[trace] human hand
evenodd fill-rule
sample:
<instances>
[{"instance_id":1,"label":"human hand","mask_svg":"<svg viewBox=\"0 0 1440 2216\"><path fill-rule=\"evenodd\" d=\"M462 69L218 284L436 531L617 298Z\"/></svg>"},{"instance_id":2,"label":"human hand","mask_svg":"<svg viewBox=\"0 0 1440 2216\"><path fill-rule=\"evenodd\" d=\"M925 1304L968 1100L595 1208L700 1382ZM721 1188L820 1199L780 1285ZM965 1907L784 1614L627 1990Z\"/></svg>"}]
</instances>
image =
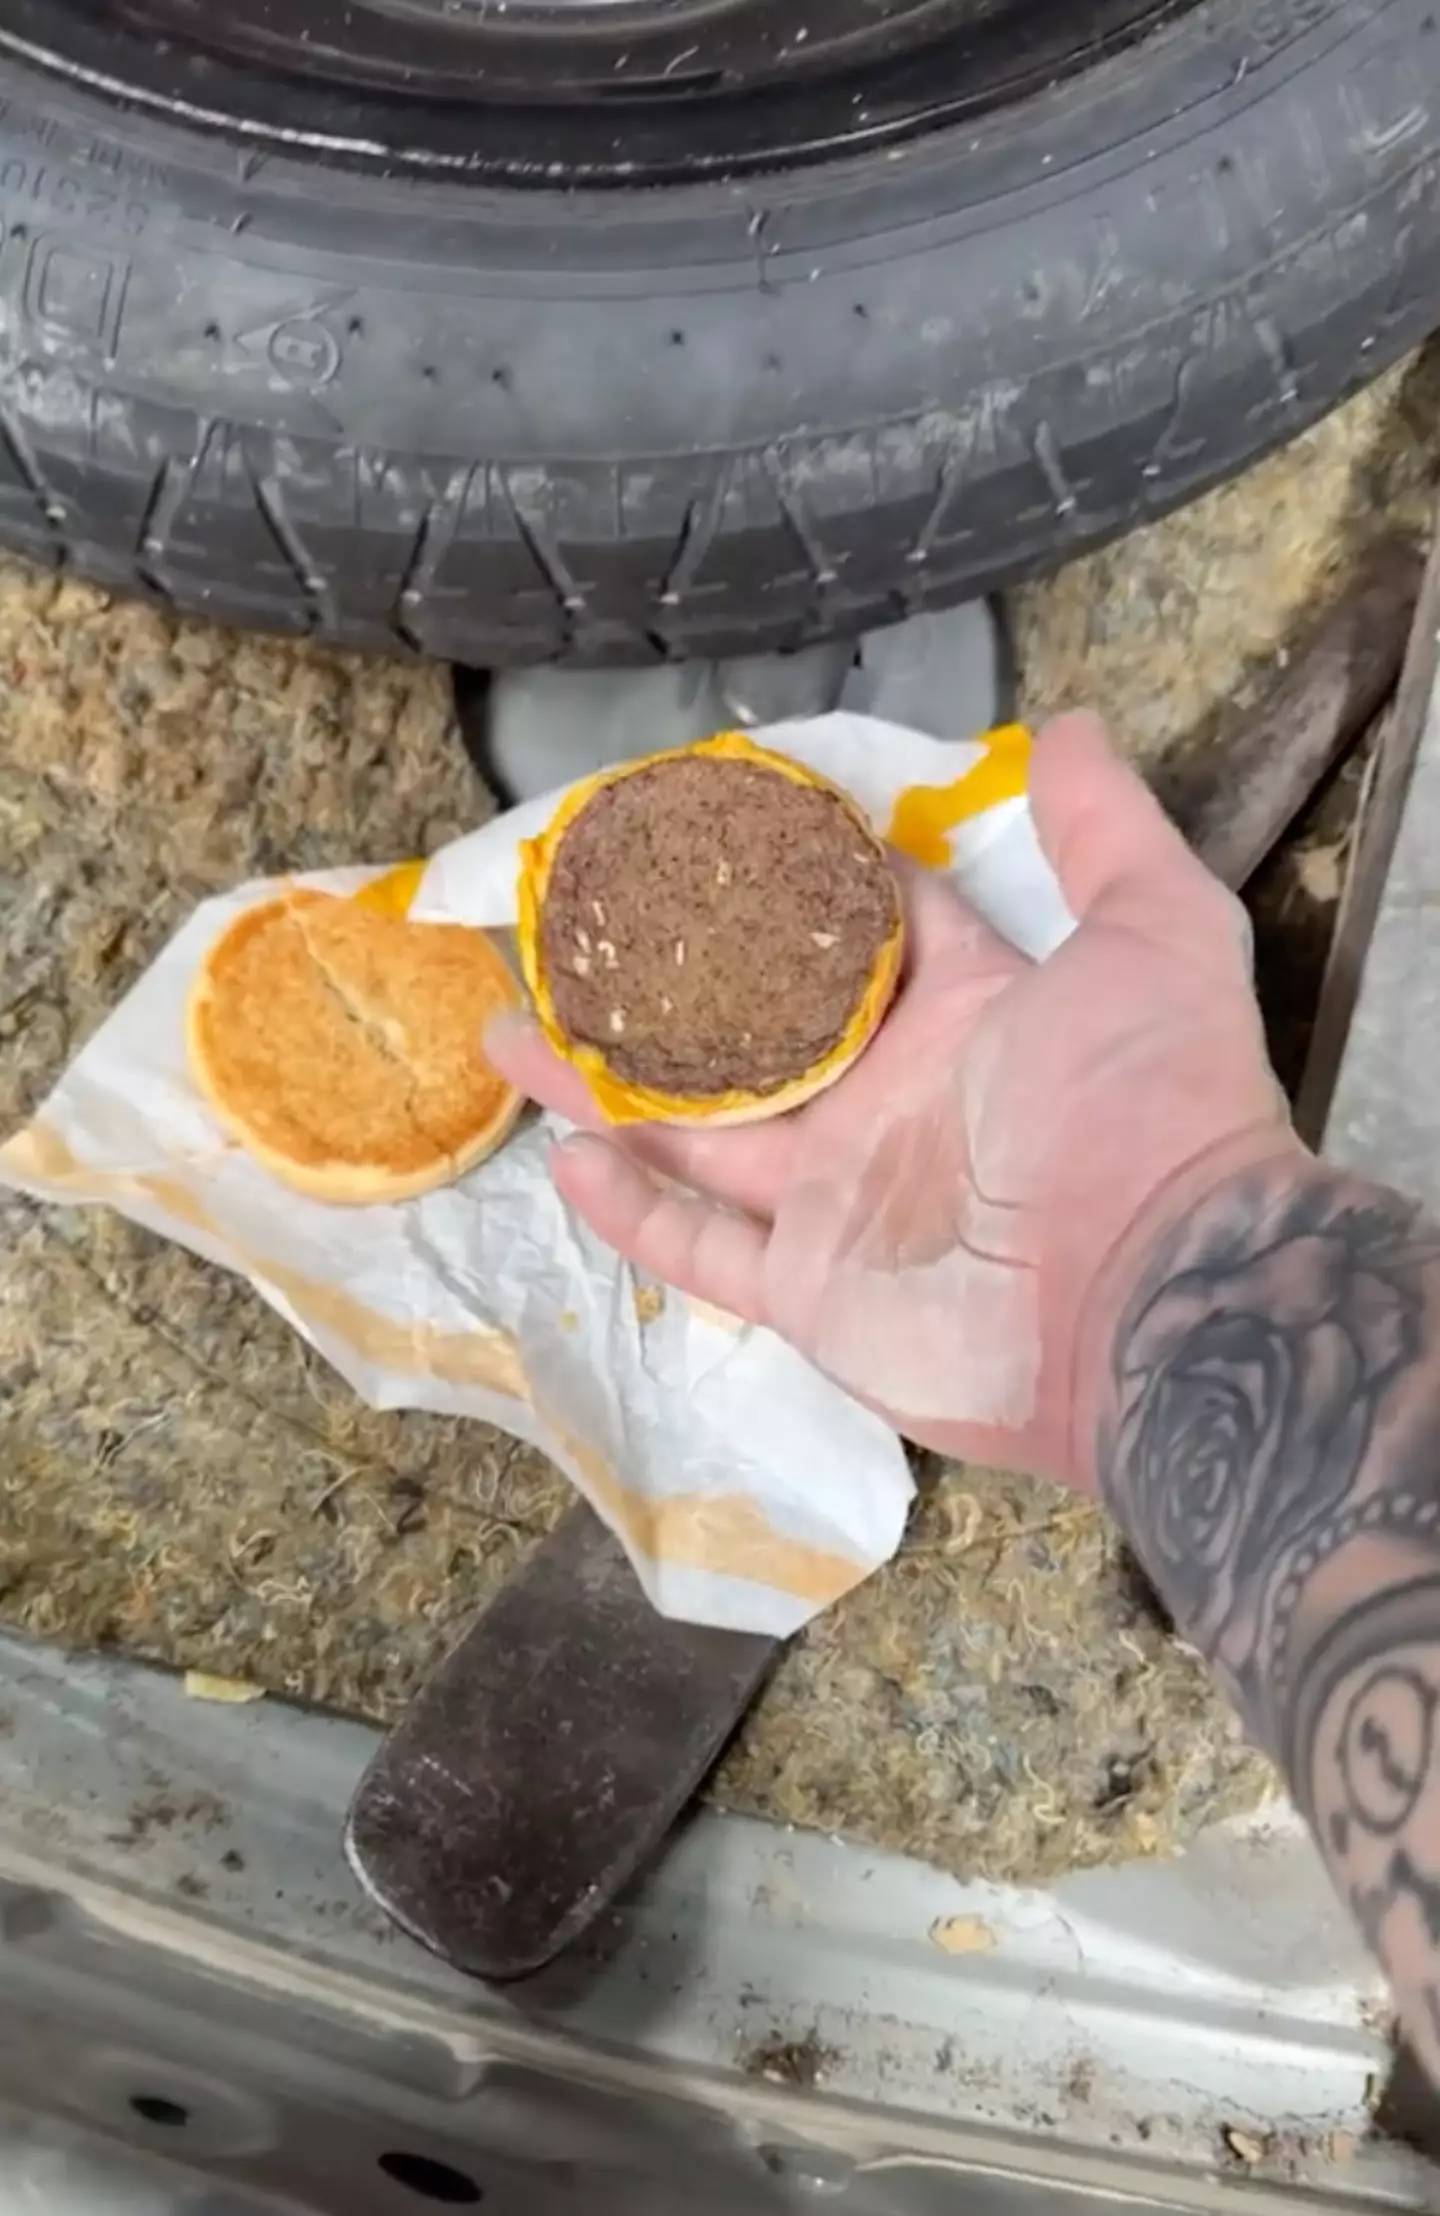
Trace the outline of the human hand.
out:
<instances>
[{"instance_id":1,"label":"human hand","mask_svg":"<svg viewBox=\"0 0 1440 2216\"><path fill-rule=\"evenodd\" d=\"M1094 1486L1093 1412L1109 1329L1131 1285L1125 1267L1139 1228L1253 1162L1300 1150L1268 1063L1250 977L1248 928L1240 905L1196 860L1137 777L1112 754L1099 722L1081 714L1052 725L1034 749L1030 797L1038 833L1080 927L1054 957L1036 966L1002 942L941 879L910 877L908 977L880 1035L839 1085L787 1119L726 1131L606 1126L579 1074L555 1056L528 1018L503 1018L486 1037L486 1053L517 1086L582 1128L554 1150L553 1173L564 1198L601 1237L645 1271L748 1321L766 1324L908 1436L944 1452Z\"/></svg>"}]
</instances>

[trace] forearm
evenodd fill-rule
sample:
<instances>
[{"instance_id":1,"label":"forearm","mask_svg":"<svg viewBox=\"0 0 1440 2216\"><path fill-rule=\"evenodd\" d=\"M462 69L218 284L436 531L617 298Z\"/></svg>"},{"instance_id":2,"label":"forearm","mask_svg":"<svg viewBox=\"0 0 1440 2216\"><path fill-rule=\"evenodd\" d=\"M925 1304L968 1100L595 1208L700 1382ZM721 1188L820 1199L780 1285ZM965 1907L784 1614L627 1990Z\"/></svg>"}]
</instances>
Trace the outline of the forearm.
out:
<instances>
[{"instance_id":1,"label":"forearm","mask_svg":"<svg viewBox=\"0 0 1440 2216\"><path fill-rule=\"evenodd\" d=\"M1440 2077L1440 1236L1398 1195L1328 1171L1298 1152L1225 1183L1154 1236L1106 1339L1095 1434L1102 1491L1182 1631L1220 1672L1254 1734L1277 1758L1345 1900L1388 1973L1416 2048Z\"/></svg>"}]
</instances>

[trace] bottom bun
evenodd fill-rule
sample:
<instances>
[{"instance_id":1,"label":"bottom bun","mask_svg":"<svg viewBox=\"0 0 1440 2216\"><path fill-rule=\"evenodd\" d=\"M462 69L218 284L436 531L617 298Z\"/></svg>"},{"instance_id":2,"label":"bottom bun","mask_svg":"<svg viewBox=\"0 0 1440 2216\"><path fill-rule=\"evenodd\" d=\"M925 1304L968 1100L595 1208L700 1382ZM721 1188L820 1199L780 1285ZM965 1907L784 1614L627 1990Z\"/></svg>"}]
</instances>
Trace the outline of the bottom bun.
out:
<instances>
[{"instance_id":1,"label":"bottom bun","mask_svg":"<svg viewBox=\"0 0 1440 2216\"><path fill-rule=\"evenodd\" d=\"M478 1042L487 1019L520 999L518 983L486 934L458 926L412 924L326 893L293 891L241 913L210 949L192 991L187 1014L187 1041L194 1080L225 1129L276 1178L307 1197L350 1206L411 1199L455 1180L483 1161L509 1135L522 1097L483 1061Z\"/></svg>"}]
</instances>

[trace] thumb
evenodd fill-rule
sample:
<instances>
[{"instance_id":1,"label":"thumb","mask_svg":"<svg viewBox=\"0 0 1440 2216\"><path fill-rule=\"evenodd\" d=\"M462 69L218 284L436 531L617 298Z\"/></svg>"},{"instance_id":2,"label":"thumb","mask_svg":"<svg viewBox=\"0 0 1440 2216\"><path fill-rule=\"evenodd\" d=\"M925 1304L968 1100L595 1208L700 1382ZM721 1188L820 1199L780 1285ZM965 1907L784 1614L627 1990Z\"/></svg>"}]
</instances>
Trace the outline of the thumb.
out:
<instances>
[{"instance_id":1,"label":"thumb","mask_svg":"<svg viewBox=\"0 0 1440 2216\"><path fill-rule=\"evenodd\" d=\"M1140 777L1115 751L1100 719L1087 711L1061 717L1041 731L1032 756L1028 795L1039 841L1075 917L1130 926L1151 938L1194 948L1196 929L1213 931L1222 918L1233 937L1238 904L1195 856Z\"/></svg>"}]
</instances>

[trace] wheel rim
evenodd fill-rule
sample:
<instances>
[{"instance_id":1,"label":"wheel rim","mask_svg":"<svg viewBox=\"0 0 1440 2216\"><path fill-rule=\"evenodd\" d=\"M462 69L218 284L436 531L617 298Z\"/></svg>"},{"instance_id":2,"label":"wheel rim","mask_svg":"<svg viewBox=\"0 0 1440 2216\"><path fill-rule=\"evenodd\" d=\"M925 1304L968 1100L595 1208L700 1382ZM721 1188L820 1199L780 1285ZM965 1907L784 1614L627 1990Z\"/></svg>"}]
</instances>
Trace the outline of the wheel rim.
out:
<instances>
[{"instance_id":1,"label":"wheel rim","mask_svg":"<svg viewBox=\"0 0 1440 2216\"><path fill-rule=\"evenodd\" d=\"M510 0L497 14L493 0L223 0L116 0L99 15L88 0L0 0L0 50L8 44L64 73L104 79L123 95L188 110L302 147L309 140L409 168L443 170L516 183L646 185L717 173L736 177L905 140L1024 97L1155 30L1196 0Z\"/></svg>"}]
</instances>

